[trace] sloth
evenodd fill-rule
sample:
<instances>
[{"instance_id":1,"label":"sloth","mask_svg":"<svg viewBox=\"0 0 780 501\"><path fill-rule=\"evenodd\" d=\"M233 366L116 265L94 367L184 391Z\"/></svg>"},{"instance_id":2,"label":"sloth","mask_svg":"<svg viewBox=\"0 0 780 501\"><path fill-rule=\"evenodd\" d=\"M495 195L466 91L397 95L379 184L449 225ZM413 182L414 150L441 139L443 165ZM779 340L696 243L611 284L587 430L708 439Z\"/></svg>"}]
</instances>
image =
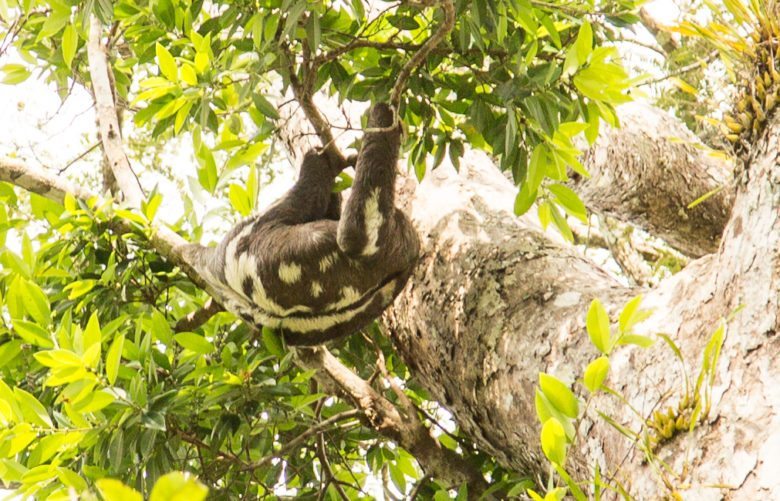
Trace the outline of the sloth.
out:
<instances>
[{"instance_id":1,"label":"sloth","mask_svg":"<svg viewBox=\"0 0 780 501\"><path fill-rule=\"evenodd\" d=\"M289 345L314 345L337 339L358 331L380 315L401 291L412 273L419 256L419 239L408 217L394 205L396 172L401 136L401 128L390 105L378 102L369 111L368 124L356 162L352 191L342 210L340 195L332 192L340 167L329 162L326 154L310 150L303 159L297 182L283 197L265 212L243 220L230 230L217 247L192 246L187 252L208 284L220 294L224 307L256 327L266 326L277 330Z\"/></svg>"}]
</instances>

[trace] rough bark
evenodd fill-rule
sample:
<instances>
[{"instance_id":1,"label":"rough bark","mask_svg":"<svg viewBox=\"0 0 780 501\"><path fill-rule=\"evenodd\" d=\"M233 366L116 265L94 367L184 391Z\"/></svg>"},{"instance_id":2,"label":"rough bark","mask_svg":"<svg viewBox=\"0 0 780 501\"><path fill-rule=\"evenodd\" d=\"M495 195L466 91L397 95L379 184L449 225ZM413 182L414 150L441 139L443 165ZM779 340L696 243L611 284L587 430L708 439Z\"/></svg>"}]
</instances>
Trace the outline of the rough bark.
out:
<instances>
[{"instance_id":1,"label":"rough bark","mask_svg":"<svg viewBox=\"0 0 780 501\"><path fill-rule=\"evenodd\" d=\"M620 108L621 129L605 129L595 146L587 153L585 164L592 175L590 179L580 179L575 183L577 191L591 210L607 214L620 220L630 222L663 239L687 255L698 257L716 251L733 201L733 193L731 169L726 162L709 154L697 138L672 116L649 106L636 103ZM721 190L689 210L689 205L700 197L720 188Z\"/></svg>"},{"instance_id":2,"label":"rough bark","mask_svg":"<svg viewBox=\"0 0 780 501\"><path fill-rule=\"evenodd\" d=\"M596 355L582 326L590 299L598 296L614 314L629 297L644 291L644 305L655 313L638 328L646 334L667 333L681 349L691 378L697 377L703 349L720 320L742 308L730 322L713 389L713 406L708 418L692 431L658 448L657 455L669 464L669 471L659 476L636 446L603 422L585 423L579 465L601 463L610 476L621 481L639 499L679 493L689 499L710 499L757 494L766 499L780 498L780 478L776 474L780 445L780 366L775 355L780 345L780 168L778 161L780 121L774 120L765 139L756 146L748 169L749 179L740 189L726 228L723 208L732 205L725 191L715 206L702 204L698 221L713 221L706 232L687 224L689 252L700 253L715 246L716 235L725 235L720 247L652 290L623 288L579 255L553 243L527 221L514 219L505 211L515 190L484 163L470 159L462 164L460 173L436 171L417 188L409 207L426 245L417 273L384 321L402 356L425 387L452 411L464 431L507 467L539 472L538 422L534 411L533 390L539 371L549 372L573 382ZM670 350L660 343L651 349L622 348L614 355L609 383L645 416L679 402L684 388L683 371ZM633 158L613 157L613 171L603 174L617 186L617 201L634 200L656 210L651 198L664 184L645 176L660 160L642 170L641 154ZM691 150L686 148L661 157L667 173L693 183L716 176L691 163ZM601 398L592 403L635 432L643 424L612 398ZM670 225L647 220L649 228L662 231ZM691 201L682 194L674 199L679 207ZM601 170L590 182L600 184ZM615 137L619 145L630 138ZM659 134L669 130L662 122ZM686 228L685 217L676 222Z\"/></svg>"}]
</instances>

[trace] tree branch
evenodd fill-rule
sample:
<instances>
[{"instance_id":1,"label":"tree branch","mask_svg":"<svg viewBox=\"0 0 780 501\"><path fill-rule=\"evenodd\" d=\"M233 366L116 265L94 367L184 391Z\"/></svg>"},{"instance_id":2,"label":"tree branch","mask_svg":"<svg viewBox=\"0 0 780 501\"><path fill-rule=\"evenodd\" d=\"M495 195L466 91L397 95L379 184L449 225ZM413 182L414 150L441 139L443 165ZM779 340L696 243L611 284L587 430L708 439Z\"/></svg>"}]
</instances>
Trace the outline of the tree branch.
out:
<instances>
[{"instance_id":1,"label":"tree branch","mask_svg":"<svg viewBox=\"0 0 780 501\"><path fill-rule=\"evenodd\" d=\"M89 39L87 45L89 69L96 106L97 119L102 146L109 163L112 172L121 191L129 205L133 207L140 207L142 201L145 197L139 182L131 167L123 147L119 122L110 77L110 67L105 50L101 45L102 27L96 16L92 15L90 21Z\"/></svg>"},{"instance_id":2,"label":"tree branch","mask_svg":"<svg viewBox=\"0 0 780 501\"><path fill-rule=\"evenodd\" d=\"M459 486L465 482L468 486L469 495L476 497L486 489L487 485L479 470L453 451L442 447L431 435L429 430L417 419L405 419L394 405L366 382L345 366L323 346L312 348L300 348L296 350L297 358L304 367L317 370L323 377L319 380L332 394L346 394L356 406L364 411L366 417L373 428L396 442L414 455L423 469L435 477L454 486Z\"/></svg>"},{"instance_id":3,"label":"tree branch","mask_svg":"<svg viewBox=\"0 0 780 501\"><path fill-rule=\"evenodd\" d=\"M604 129L595 146L586 153L584 164L591 174L589 179L576 177L572 185L589 209L635 225L664 240L688 256L698 257L713 252L717 249L734 200L732 169L728 162L712 156L696 137L677 120L666 113L646 105L633 103L620 108L621 129ZM688 208L697 198L722 186L726 187L695 206Z\"/></svg>"},{"instance_id":4,"label":"tree branch","mask_svg":"<svg viewBox=\"0 0 780 501\"><path fill-rule=\"evenodd\" d=\"M433 49L451 32L454 27L455 21L455 8L452 0L441 0L441 4L444 15L444 19L438 29L422 46L402 68L390 93L390 102L398 111L400 100L400 95L406 88L406 83L412 72L418 68L428 56Z\"/></svg>"},{"instance_id":5,"label":"tree branch","mask_svg":"<svg viewBox=\"0 0 780 501\"><path fill-rule=\"evenodd\" d=\"M19 160L6 157L0 157L0 181L8 182L61 204L68 192L78 199L86 200L97 195L82 187L74 184L61 177L40 169L32 167Z\"/></svg>"},{"instance_id":6,"label":"tree branch","mask_svg":"<svg viewBox=\"0 0 780 501\"><path fill-rule=\"evenodd\" d=\"M174 328L174 332L190 332L204 324L212 317L225 309L211 297L206 302L203 307L190 313L186 316L180 319L176 324Z\"/></svg>"},{"instance_id":7,"label":"tree branch","mask_svg":"<svg viewBox=\"0 0 780 501\"><path fill-rule=\"evenodd\" d=\"M332 426L340 421L359 417L363 411L359 409L344 411L334 415L314 425L297 436L288 442L278 451L246 465L242 467L243 472L256 469L268 463L272 460L294 449L309 437L327 430Z\"/></svg>"}]
</instances>

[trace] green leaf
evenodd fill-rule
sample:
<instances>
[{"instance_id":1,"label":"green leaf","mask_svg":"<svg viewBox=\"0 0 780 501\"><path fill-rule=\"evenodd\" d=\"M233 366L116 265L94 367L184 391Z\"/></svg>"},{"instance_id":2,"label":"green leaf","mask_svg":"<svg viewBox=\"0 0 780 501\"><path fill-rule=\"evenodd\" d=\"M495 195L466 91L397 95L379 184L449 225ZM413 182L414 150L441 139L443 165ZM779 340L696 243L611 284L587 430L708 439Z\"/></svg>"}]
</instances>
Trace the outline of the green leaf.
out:
<instances>
[{"instance_id":1,"label":"green leaf","mask_svg":"<svg viewBox=\"0 0 780 501\"><path fill-rule=\"evenodd\" d=\"M588 365L584 373L584 386L591 392L595 392L600 389L608 373L610 365L609 359L605 356L601 356Z\"/></svg>"},{"instance_id":2,"label":"green leaf","mask_svg":"<svg viewBox=\"0 0 780 501\"><path fill-rule=\"evenodd\" d=\"M202 354L208 354L214 352L214 345L202 336L191 332L185 332L174 335L174 340L181 346L194 352Z\"/></svg>"},{"instance_id":3,"label":"green leaf","mask_svg":"<svg viewBox=\"0 0 780 501\"><path fill-rule=\"evenodd\" d=\"M68 487L72 487L77 492L85 491L88 487L86 481L78 474L67 468L60 467L57 469L58 477L63 484Z\"/></svg>"},{"instance_id":4,"label":"green leaf","mask_svg":"<svg viewBox=\"0 0 780 501\"><path fill-rule=\"evenodd\" d=\"M100 345L102 339L100 327L96 311L89 317L89 319L83 334L83 345L84 351L88 350L94 345Z\"/></svg>"},{"instance_id":5,"label":"green leaf","mask_svg":"<svg viewBox=\"0 0 780 501\"><path fill-rule=\"evenodd\" d=\"M80 297L86 294L91 291L94 287L98 281L91 279L84 280L80 280L70 283L63 288L70 291L68 295L68 299L75 299Z\"/></svg>"},{"instance_id":6,"label":"green leaf","mask_svg":"<svg viewBox=\"0 0 780 501\"><path fill-rule=\"evenodd\" d=\"M552 220L552 207L551 203L547 199L537 206L537 214L541 225L544 230L546 230Z\"/></svg>"},{"instance_id":7,"label":"green leaf","mask_svg":"<svg viewBox=\"0 0 780 501\"><path fill-rule=\"evenodd\" d=\"M556 471L564 480L572 495L576 501L587 501L588 499L582 490L561 465L554 465ZM567 491L563 488L558 488L555 490L564 491L556 496L556 501L560 501L564 499ZM552 493L548 493L549 496Z\"/></svg>"},{"instance_id":8,"label":"green leaf","mask_svg":"<svg viewBox=\"0 0 780 501\"><path fill-rule=\"evenodd\" d=\"M317 15L311 15L308 19L306 28L307 34L307 39L309 43L309 47L315 50L320 46L321 38L321 34L320 17ZM358 2L362 5L362 1Z\"/></svg>"},{"instance_id":9,"label":"green leaf","mask_svg":"<svg viewBox=\"0 0 780 501\"><path fill-rule=\"evenodd\" d=\"M124 333L115 338L106 356L105 369L107 379L111 385L115 384L118 374L121 357L124 345Z\"/></svg>"},{"instance_id":10,"label":"green leaf","mask_svg":"<svg viewBox=\"0 0 780 501\"><path fill-rule=\"evenodd\" d=\"M181 79L186 83L191 86L198 86L198 80L197 73L194 66L188 63L184 63L181 68Z\"/></svg>"},{"instance_id":11,"label":"green leaf","mask_svg":"<svg viewBox=\"0 0 780 501\"><path fill-rule=\"evenodd\" d=\"M203 501L206 497L209 489L190 474L179 472L172 472L161 477L155 484L152 490L149 501Z\"/></svg>"},{"instance_id":12,"label":"green leaf","mask_svg":"<svg viewBox=\"0 0 780 501\"><path fill-rule=\"evenodd\" d=\"M621 333L629 332L635 324L637 320L639 309L642 299L642 295L640 294L627 303L622 310L619 316L619 329Z\"/></svg>"},{"instance_id":13,"label":"green leaf","mask_svg":"<svg viewBox=\"0 0 780 501\"><path fill-rule=\"evenodd\" d=\"M34 356L38 362L47 367L53 368L76 367L84 368L86 363L75 353L71 351L62 349L52 349L35 353Z\"/></svg>"},{"instance_id":14,"label":"green leaf","mask_svg":"<svg viewBox=\"0 0 780 501\"><path fill-rule=\"evenodd\" d=\"M161 120L170 116L174 114L181 108L185 105L187 101L185 97L181 96L177 98L170 101L164 105L155 113L154 118L157 120Z\"/></svg>"},{"instance_id":15,"label":"green leaf","mask_svg":"<svg viewBox=\"0 0 780 501\"><path fill-rule=\"evenodd\" d=\"M292 38L295 32L299 18L306 8L307 6L307 0L297 0L286 12L287 16L283 30L283 34Z\"/></svg>"},{"instance_id":16,"label":"green leaf","mask_svg":"<svg viewBox=\"0 0 780 501\"><path fill-rule=\"evenodd\" d=\"M20 320L14 320L13 322L14 330L19 337L28 343L43 348L52 348L54 345L51 338L50 333L38 325L31 322Z\"/></svg>"},{"instance_id":17,"label":"green leaf","mask_svg":"<svg viewBox=\"0 0 780 501\"><path fill-rule=\"evenodd\" d=\"M619 345L635 345L640 347L645 348L652 346L655 342L655 340L649 337L641 335L633 334L627 334L619 337Z\"/></svg>"},{"instance_id":18,"label":"green leaf","mask_svg":"<svg viewBox=\"0 0 780 501\"><path fill-rule=\"evenodd\" d=\"M566 416L573 419L577 418L579 411L579 401L569 387L554 376L544 373L539 373L539 380L540 389L542 393L556 409Z\"/></svg>"},{"instance_id":19,"label":"green leaf","mask_svg":"<svg viewBox=\"0 0 780 501\"><path fill-rule=\"evenodd\" d=\"M567 441L563 426L556 418L551 418L546 421L542 427L541 436L541 443L542 449L546 457L553 463L561 466L565 464L566 456L566 449Z\"/></svg>"},{"instance_id":20,"label":"green leaf","mask_svg":"<svg viewBox=\"0 0 780 501\"><path fill-rule=\"evenodd\" d=\"M573 233L565 217L561 213L555 205L550 204L549 208L551 213L553 222L565 239L569 242L573 242L574 238Z\"/></svg>"},{"instance_id":21,"label":"green leaf","mask_svg":"<svg viewBox=\"0 0 780 501\"><path fill-rule=\"evenodd\" d=\"M48 327L51 322L51 312L49 303L46 296L38 285L34 283L20 278L18 282L19 291L21 295L23 303L29 315L42 327Z\"/></svg>"},{"instance_id":22,"label":"green leaf","mask_svg":"<svg viewBox=\"0 0 780 501\"><path fill-rule=\"evenodd\" d=\"M0 69L4 74L2 81L3 84L15 85L24 81L32 75L22 64L6 64Z\"/></svg>"},{"instance_id":23,"label":"green leaf","mask_svg":"<svg viewBox=\"0 0 780 501\"><path fill-rule=\"evenodd\" d=\"M231 184L229 188L229 199L233 208L243 216L248 216L252 210L252 204L247 192L244 188L236 184Z\"/></svg>"},{"instance_id":24,"label":"green leaf","mask_svg":"<svg viewBox=\"0 0 780 501\"><path fill-rule=\"evenodd\" d=\"M37 438L37 434L29 423L21 423L11 428L11 429L9 434L5 435L2 445L0 445L0 455L10 457L14 456L25 449Z\"/></svg>"},{"instance_id":25,"label":"green leaf","mask_svg":"<svg viewBox=\"0 0 780 501\"><path fill-rule=\"evenodd\" d=\"M592 51L593 39L593 34L591 25L587 20L584 21L579 30L577 38L575 42L577 57L581 64L584 64Z\"/></svg>"},{"instance_id":26,"label":"green leaf","mask_svg":"<svg viewBox=\"0 0 780 501\"><path fill-rule=\"evenodd\" d=\"M204 74L209 67L210 59L209 53L205 51L198 51L195 56L194 60L194 64L197 74Z\"/></svg>"},{"instance_id":27,"label":"green leaf","mask_svg":"<svg viewBox=\"0 0 780 501\"><path fill-rule=\"evenodd\" d=\"M183 126L186 120L189 115L190 111L194 104L192 101L188 101L177 111L174 123L174 133L178 134Z\"/></svg>"},{"instance_id":28,"label":"green leaf","mask_svg":"<svg viewBox=\"0 0 780 501\"><path fill-rule=\"evenodd\" d=\"M143 212L146 217L149 221L153 221L159 207L163 199L162 195L159 192L155 191L149 200L143 202Z\"/></svg>"},{"instance_id":29,"label":"green leaf","mask_svg":"<svg viewBox=\"0 0 780 501\"><path fill-rule=\"evenodd\" d=\"M152 312L151 319L151 326L154 337L156 339L167 345L171 344L173 340L173 332L170 325L164 315L156 310Z\"/></svg>"},{"instance_id":30,"label":"green leaf","mask_svg":"<svg viewBox=\"0 0 780 501\"><path fill-rule=\"evenodd\" d=\"M204 145L202 145L198 152L197 157L202 167L197 172L199 181L202 187L212 194L216 188L218 177L215 160L210 149Z\"/></svg>"},{"instance_id":31,"label":"green leaf","mask_svg":"<svg viewBox=\"0 0 780 501\"><path fill-rule=\"evenodd\" d=\"M531 191L529 183L525 182L515 198L514 209L515 214L519 216L525 214L533 205L536 200L537 195L537 191Z\"/></svg>"},{"instance_id":32,"label":"green leaf","mask_svg":"<svg viewBox=\"0 0 780 501\"><path fill-rule=\"evenodd\" d=\"M283 357L285 353L283 342L281 338L275 330L267 327L263 325L262 332L262 340L268 352L278 357Z\"/></svg>"},{"instance_id":33,"label":"green leaf","mask_svg":"<svg viewBox=\"0 0 780 501\"><path fill-rule=\"evenodd\" d=\"M56 2L51 2L50 4L53 8L45 18L45 20L36 38L36 43L52 37L58 33L68 24L70 17L70 10L67 5L59 4Z\"/></svg>"},{"instance_id":34,"label":"green leaf","mask_svg":"<svg viewBox=\"0 0 780 501\"><path fill-rule=\"evenodd\" d=\"M552 41L556 48L561 49L562 46L561 43L560 35L553 22L548 16L542 14L538 18L547 33Z\"/></svg>"},{"instance_id":35,"label":"green leaf","mask_svg":"<svg viewBox=\"0 0 780 501\"><path fill-rule=\"evenodd\" d=\"M121 481L114 479L104 478L96 481L95 484L98 490L105 501L143 501L142 495L134 489L125 485Z\"/></svg>"},{"instance_id":36,"label":"green leaf","mask_svg":"<svg viewBox=\"0 0 780 501\"><path fill-rule=\"evenodd\" d=\"M0 346L0 368L6 365L10 362L16 359L16 358L21 352L22 346L22 342L15 339L13 339L1 345Z\"/></svg>"},{"instance_id":37,"label":"green leaf","mask_svg":"<svg viewBox=\"0 0 780 501\"><path fill-rule=\"evenodd\" d=\"M83 413L90 413L99 411L112 403L116 400L115 396L105 391L95 391L90 393L83 399L79 401L73 406L76 411Z\"/></svg>"},{"instance_id":38,"label":"green leaf","mask_svg":"<svg viewBox=\"0 0 780 501\"><path fill-rule=\"evenodd\" d=\"M20 482L22 477L28 470L26 467L16 461L9 459L0 459L0 480L4 481L6 484L14 482ZM31 432L34 439L35 434Z\"/></svg>"},{"instance_id":39,"label":"green leaf","mask_svg":"<svg viewBox=\"0 0 780 501\"><path fill-rule=\"evenodd\" d=\"M166 48L159 43L156 43L155 52L156 50L157 62L162 74L166 77L166 79L172 82L178 82L178 72L176 63L174 58Z\"/></svg>"},{"instance_id":40,"label":"green leaf","mask_svg":"<svg viewBox=\"0 0 780 501\"><path fill-rule=\"evenodd\" d=\"M598 136L600 124L600 115L598 106L592 102L587 104L587 119L588 127L585 131L585 137L590 145L594 144Z\"/></svg>"},{"instance_id":41,"label":"green leaf","mask_svg":"<svg viewBox=\"0 0 780 501\"><path fill-rule=\"evenodd\" d=\"M544 501L546 500L542 496L532 489L528 488L526 491L530 498L534 501Z\"/></svg>"},{"instance_id":42,"label":"green leaf","mask_svg":"<svg viewBox=\"0 0 780 501\"><path fill-rule=\"evenodd\" d=\"M588 223L586 207L577 194L567 186L556 183L548 186L549 191L555 196L559 204L563 207L566 212L575 217L584 223Z\"/></svg>"},{"instance_id":43,"label":"green leaf","mask_svg":"<svg viewBox=\"0 0 780 501\"><path fill-rule=\"evenodd\" d=\"M52 428L53 424L44 406L31 394L19 388L14 388L13 391L16 399L26 420L30 423L48 428Z\"/></svg>"},{"instance_id":44,"label":"green leaf","mask_svg":"<svg viewBox=\"0 0 780 501\"><path fill-rule=\"evenodd\" d=\"M74 447L79 441L83 439L84 434L80 432L68 432L64 433L56 433L44 437L38 441L35 447L31 452L30 457L27 463L28 466L36 466L47 461L60 451L65 451Z\"/></svg>"},{"instance_id":45,"label":"green leaf","mask_svg":"<svg viewBox=\"0 0 780 501\"><path fill-rule=\"evenodd\" d=\"M65 28L62 39L62 48L63 59L68 69L70 69L75 55L78 43L78 34L73 24L69 24Z\"/></svg>"},{"instance_id":46,"label":"green leaf","mask_svg":"<svg viewBox=\"0 0 780 501\"><path fill-rule=\"evenodd\" d=\"M609 319L606 311L598 299L594 299L591 303L587 314L586 327L591 341L596 348L604 354L608 354L611 350L611 337L610 332Z\"/></svg>"},{"instance_id":47,"label":"green leaf","mask_svg":"<svg viewBox=\"0 0 780 501\"><path fill-rule=\"evenodd\" d=\"M262 95L258 93L253 93L252 98L253 102L258 111L267 117L273 120L278 120L280 116L276 107L272 104Z\"/></svg>"},{"instance_id":48,"label":"green leaf","mask_svg":"<svg viewBox=\"0 0 780 501\"><path fill-rule=\"evenodd\" d=\"M417 30L420 26L413 16L397 15L392 15L387 18L388 22L393 26L402 30Z\"/></svg>"}]
</instances>

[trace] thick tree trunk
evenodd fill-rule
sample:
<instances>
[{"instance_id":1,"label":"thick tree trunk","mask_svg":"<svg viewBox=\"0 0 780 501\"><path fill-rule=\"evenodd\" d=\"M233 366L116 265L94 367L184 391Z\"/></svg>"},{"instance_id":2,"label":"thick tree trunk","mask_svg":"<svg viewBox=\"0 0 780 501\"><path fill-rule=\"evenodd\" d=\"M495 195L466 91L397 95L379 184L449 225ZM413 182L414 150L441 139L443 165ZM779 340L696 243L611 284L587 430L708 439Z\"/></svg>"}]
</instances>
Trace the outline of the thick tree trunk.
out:
<instances>
[{"instance_id":1,"label":"thick tree trunk","mask_svg":"<svg viewBox=\"0 0 780 501\"><path fill-rule=\"evenodd\" d=\"M748 171L749 181L740 187L726 231L722 229L733 199L727 189L688 219L709 223L703 232L699 226L682 225L689 253L698 254L717 248L653 290L626 289L573 250L554 242L556 236L539 232L531 219L517 219L508 212L515 190L485 159L473 154L462 161L460 173L440 169L430 174L410 197L409 209L426 245L417 272L384 321L406 363L431 394L449 408L467 435L509 468L540 473L539 427L534 408L534 388L540 371L550 372L569 382L581 377L588 362L597 356L583 327L587 309L592 298L599 298L614 315L631 296L645 292L644 308L653 308L653 315L637 328L645 334L666 333L679 345L692 380L698 375L704 346L723 318L742 308L731 320L716 373L712 410L690 435L684 434L657 449L657 456L667 462L671 470L658 476L637 447L600 419L582 428L580 465L600 463L606 475L617 479L640 499L677 491L689 499L759 493L767 499L780 498L780 477L776 473L780 456L780 364L775 358L778 348L780 281L780 170L777 160L779 124L773 121L764 141L756 146ZM648 349L625 347L614 354L608 385L620 392L644 417L677 404L684 391L684 371L671 350L662 342ZM669 193L689 181L698 187L723 182L723 173L699 184L712 166L693 163L691 154L648 163L638 170L616 163L609 180L630 187L634 176L643 182L616 207L647 207L646 211L615 210L624 215L653 213L660 205L647 203L656 188ZM640 432L643 420L633 418L615 398L600 398L590 404L628 428ZM648 182L660 168L678 180ZM674 242L681 234L670 225L666 237ZM676 204L687 204L693 199L681 192ZM601 170L588 182L600 185ZM647 220L649 229L664 228ZM721 232L725 235L719 249L716 243Z\"/></svg>"},{"instance_id":2,"label":"thick tree trunk","mask_svg":"<svg viewBox=\"0 0 780 501\"><path fill-rule=\"evenodd\" d=\"M641 103L632 103L620 108L621 129L613 129L605 127L596 144L586 155L585 164L592 175L588 180L580 178L573 184L590 209L634 224L669 243L689 256L700 257L716 250L733 201L732 169L724 159L715 156L680 122L665 112ZM711 195L690 209L691 203L707 194Z\"/></svg>"}]
</instances>

